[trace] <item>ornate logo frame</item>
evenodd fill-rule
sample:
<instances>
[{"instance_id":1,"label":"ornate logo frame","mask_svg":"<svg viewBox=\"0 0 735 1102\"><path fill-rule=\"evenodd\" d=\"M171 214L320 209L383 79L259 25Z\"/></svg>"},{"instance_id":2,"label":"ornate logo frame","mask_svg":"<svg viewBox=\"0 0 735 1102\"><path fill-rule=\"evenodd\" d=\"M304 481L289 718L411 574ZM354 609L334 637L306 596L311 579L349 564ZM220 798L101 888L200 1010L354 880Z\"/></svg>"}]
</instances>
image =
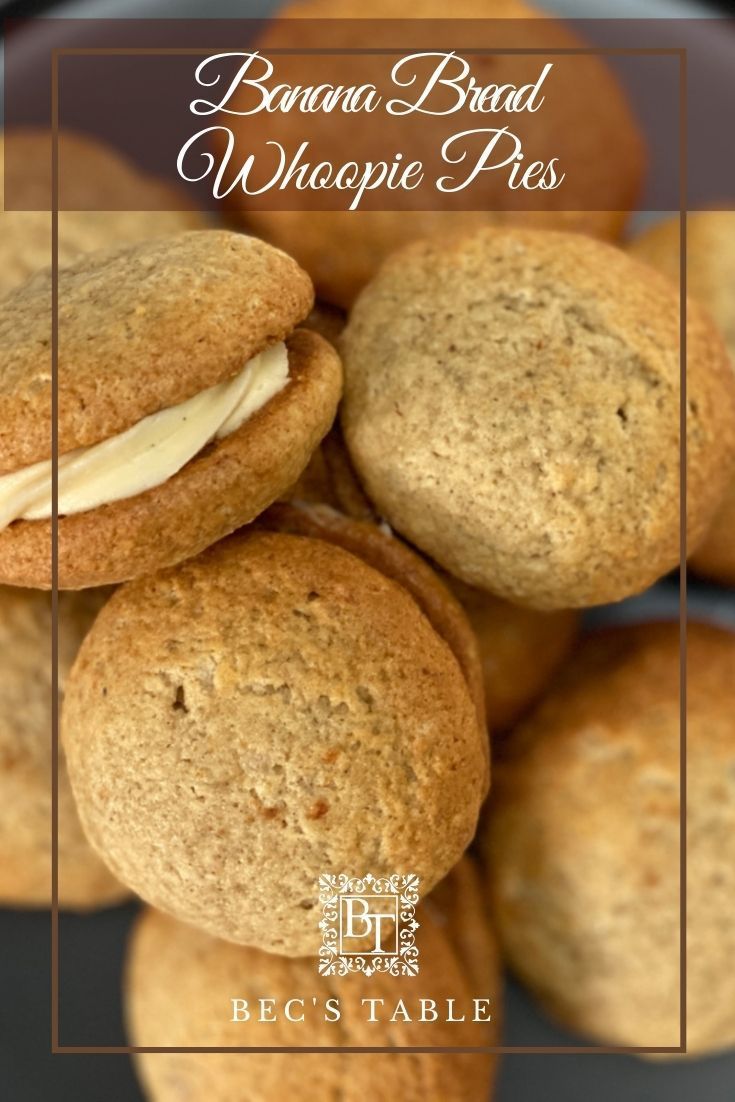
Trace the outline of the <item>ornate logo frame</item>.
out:
<instances>
[{"instance_id":1,"label":"ornate logo frame","mask_svg":"<svg viewBox=\"0 0 735 1102\"><path fill-rule=\"evenodd\" d=\"M420 878L413 874L374 877L370 872L361 877L349 877L345 874L321 874L318 882L322 917L318 925L322 935L322 943L319 949L318 970L321 976L340 976L360 972L369 977L377 972L397 976L415 976L419 973L418 952L415 935L420 926L415 916L415 909L419 901ZM343 951L341 931L341 897L358 897L368 902L378 897L395 896L398 920L396 930L397 954L388 954L370 950L357 953L347 953Z\"/></svg>"}]
</instances>

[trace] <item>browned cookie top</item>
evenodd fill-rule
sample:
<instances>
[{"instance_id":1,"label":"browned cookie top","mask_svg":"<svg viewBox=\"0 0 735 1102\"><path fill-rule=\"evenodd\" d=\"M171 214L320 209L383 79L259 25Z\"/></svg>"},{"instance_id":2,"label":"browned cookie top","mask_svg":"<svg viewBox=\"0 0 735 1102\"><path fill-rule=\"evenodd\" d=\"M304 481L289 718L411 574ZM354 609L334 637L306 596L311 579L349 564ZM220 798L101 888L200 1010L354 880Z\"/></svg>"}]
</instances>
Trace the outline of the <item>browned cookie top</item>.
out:
<instances>
[{"instance_id":1,"label":"browned cookie top","mask_svg":"<svg viewBox=\"0 0 735 1102\"><path fill-rule=\"evenodd\" d=\"M59 273L59 395L58 426L60 454L117 434L149 414L174 405L240 371L249 358L288 335L311 309L313 295L310 280L294 261L269 246L243 235L215 230L190 232L82 256ZM51 449L51 362L49 342L50 273L43 271L0 302L0 474L49 458Z\"/></svg>"},{"instance_id":2,"label":"browned cookie top","mask_svg":"<svg viewBox=\"0 0 735 1102\"><path fill-rule=\"evenodd\" d=\"M260 518L262 524L280 531L327 540L356 555L388 577L402 585L412 596L439 635L447 642L462 669L476 708L480 725L484 726L486 717L481 660L477 641L459 602L429 564L398 538L375 523L351 518L328 505L296 503L274 505Z\"/></svg>"},{"instance_id":3,"label":"browned cookie top","mask_svg":"<svg viewBox=\"0 0 735 1102\"><path fill-rule=\"evenodd\" d=\"M314 903L318 875L327 868L370 867L374 875L415 870L426 890L454 865L472 838L487 779L485 738L457 659L404 588L355 556L323 540L260 531L240 533L180 567L121 587L98 619L73 669L65 700L63 728L72 781L88 835L120 877L153 904L222 937L293 956L315 951L314 931L302 918Z\"/></svg>"}]
</instances>

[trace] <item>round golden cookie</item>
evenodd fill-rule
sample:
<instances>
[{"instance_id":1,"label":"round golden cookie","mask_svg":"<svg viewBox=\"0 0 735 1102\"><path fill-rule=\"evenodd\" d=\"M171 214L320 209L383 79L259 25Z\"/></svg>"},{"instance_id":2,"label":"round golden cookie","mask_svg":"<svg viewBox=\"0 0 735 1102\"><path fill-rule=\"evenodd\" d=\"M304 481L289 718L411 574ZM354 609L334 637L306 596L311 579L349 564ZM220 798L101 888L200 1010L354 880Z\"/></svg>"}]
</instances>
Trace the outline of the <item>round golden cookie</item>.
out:
<instances>
[{"instance_id":1,"label":"round golden cookie","mask_svg":"<svg viewBox=\"0 0 735 1102\"><path fill-rule=\"evenodd\" d=\"M81 253L206 226L206 217L186 207L186 198L163 183L143 175L108 148L93 140L73 133L60 132L60 168L67 205L75 203L82 209L60 210L57 255L62 266ZM0 131L0 298L36 272L52 264L52 235L49 192L51 157L50 132L43 130L23 129L12 131L7 140L13 153L9 161L9 199L16 201L20 196L28 210L3 210L5 185L2 169L6 143L4 134ZM165 200L172 209L157 209ZM147 201L154 210L140 209ZM132 209L117 209L125 202Z\"/></svg>"},{"instance_id":2,"label":"round golden cookie","mask_svg":"<svg viewBox=\"0 0 735 1102\"><path fill-rule=\"evenodd\" d=\"M678 623L613 629L587 639L553 691L512 738L513 757L497 767L495 794L485 836L488 878L497 930L509 962L553 1016L570 1028L607 1045L666 1047L679 1045L680 664ZM693 622L688 629L688 886L688 1052L697 1055L735 1044L735 974L730 966L735 948L735 754L735 634Z\"/></svg>"},{"instance_id":3,"label":"round golden cookie","mask_svg":"<svg viewBox=\"0 0 735 1102\"><path fill-rule=\"evenodd\" d=\"M585 606L614 601L641 591L676 565L679 557L679 302L668 281L611 246L581 235L548 232L484 230L466 238L418 243L394 255L357 301L340 343L345 369L345 394L340 419L352 460L370 498L393 527L459 579L517 603L543 609ZM725 488L735 451L735 383L720 339L705 313L690 305L688 347L689 447L689 537L693 543L704 533Z\"/></svg>"},{"instance_id":4,"label":"round golden cookie","mask_svg":"<svg viewBox=\"0 0 735 1102\"><path fill-rule=\"evenodd\" d=\"M111 439L154 413L173 407L236 375L254 355L285 339L288 350L288 384L230 435L209 444L167 480L143 492L59 519L59 583L62 588L80 588L128 579L187 558L254 517L295 481L333 420L341 389L341 365L332 347L315 333L295 328L312 306L311 282L291 259L262 243L239 234L213 230L179 234L122 249L98 251L78 259L60 272L58 435L59 456ZM9 474L51 457L51 385L48 340L49 277L44 273L32 278L0 303L0 474ZM17 585L50 586L51 521L20 519L0 531L0 580Z\"/></svg>"},{"instance_id":5,"label":"round golden cookie","mask_svg":"<svg viewBox=\"0 0 735 1102\"><path fill-rule=\"evenodd\" d=\"M409 242L438 233L461 233L493 223L575 230L614 239L619 236L640 189L644 160L642 140L625 97L611 70L599 57L550 55L555 65L542 111L514 114L512 128L522 141L527 156L545 162L555 157L566 170L564 189L533 192L534 210L510 209L515 199L502 172L486 172L482 191L475 187L470 210L248 210L248 199L234 188L225 199L230 209L252 230L296 257L311 275L321 298L347 309L390 253ZM329 80L348 86L375 82L375 59L351 52L340 64L337 47L363 47L366 37L365 20L390 20L401 14L393 0L379 0L368 9L352 0L300 0L285 5L278 14L284 20L266 27L258 46L267 57L269 47L294 44L289 19L307 20L299 31L299 44L322 48L333 45ZM452 6L451 19L517 20L506 44L516 47L569 49L580 46L579 39L552 19L539 21L540 12L520 0L460 0ZM375 127L382 126L384 115L332 113L309 116L308 129L314 160L334 159L334 148L349 148L351 160L375 160ZM534 83L542 66L536 54L520 55L472 56L472 71L480 84ZM443 141L426 113L410 131L411 154L430 165ZM446 19L448 12L441 0L422 0L411 5L412 29L403 35L407 50L423 46L421 20ZM227 114L219 120L235 134L236 148L251 148L256 117ZM297 72L285 71L283 56L276 59L281 78L307 85L318 82L313 64L299 59ZM373 48L381 36L389 48L401 43L400 31L388 31L373 23L370 36ZM436 47L436 37L425 27L426 45ZM616 149L615 164L610 165L609 148ZM222 129L212 136L221 142L225 136ZM440 192L434 192L435 206L443 200ZM305 136L294 132L295 146ZM590 96L578 95L582 85ZM393 85L385 94L397 94Z\"/></svg>"},{"instance_id":6,"label":"round golden cookie","mask_svg":"<svg viewBox=\"0 0 735 1102\"><path fill-rule=\"evenodd\" d=\"M576 638L579 625L579 614L573 610L546 612L520 607L446 576L445 580L458 598L468 617L478 643L483 675L483 685L488 724L492 731L508 731L538 698L570 651Z\"/></svg>"},{"instance_id":7,"label":"round golden cookie","mask_svg":"<svg viewBox=\"0 0 735 1102\"><path fill-rule=\"evenodd\" d=\"M687 285L689 293L709 309L724 338L732 364L735 370L735 216L733 211L701 211L687 214ZM735 585L735 477L729 484L719 509L704 539L694 546L689 563L697 573L728 585ZM661 271L679 285L680 279L680 223L678 216L658 223L630 243L630 253Z\"/></svg>"},{"instance_id":8,"label":"round golden cookie","mask_svg":"<svg viewBox=\"0 0 735 1102\"><path fill-rule=\"evenodd\" d=\"M455 864L472 838L487 785L487 740L459 662L406 589L354 555L324 540L260 531L242 531L186 564L120 588L105 608L83 646L67 687L62 723L72 783L87 835L116 874L154 906L220 937L287 955L316 953L315 933L303 920L317 899L319 874L332 869L369 868L375 876L415 872L426 891Z\"/></svg>"},{"instance_id":9,"label":"round golden cookie","mask_svg":"<svg viewBox=\"0 0 735 1102\"><path fill-rule=\"evenodd\" d=\"M490 1011L494 1016L500 980L487 922L470 921L476 940L467 959L463 940L455 938L455 924L465 925L478 904L472 869L462 869L459 882L454 874L449 878L447 898L431 897L418 908L419 977L356 974L326 978L318 975L315 960L290 960L219 941L150 910L144 913L135 927L129 953L126 981L127 1020L132 1043L139 1046L293 1046L314 1047L491 1046L498 1043L496 1023L386 1022L399 998L414 1016L419 998L434 999L445 1015L447 998L455 999L455 1007L467 1007L473 997L490 998ZM307 1102L338 1098L344 1102L386 1102L397 1097L413 1102L476 1102L487 1099L497 1060L486 1054L402 1054L362 1053L139 1054L135 1061L149 1102L176 1102L183 1097L218 1102L276 1102L291 1096ZM274 999L276 1022L230 1022L232 998L246 999L257 1017L258 997ZM285 1020L285 1003L303 998L304 1022ZM488 963L481 982L469 975L478 952ZM376 1008L377 1022L367 1022L370 1011L362 999L384 999ZM300 1003L290 1003L291 1017L300 1017Z\"/></svg>"},{"instance_id":10,"label":"round golden cookie","mask_svg":"<svg viewBox=\"0 0 735 1102\"><path fill-rule=\"evenodd\" d=\"M0 587L0 834L0 905L19 907L49 907L51 900L52 685L51 680L51 600L49 594ZM59 761L58 806L59 905L65 909L82 910L118 903L129 894L112 875L86 842L76 811L62 754ZM79 645L106 596L105 592L93 591L80 595L62 594L59 604L59 686L61 690Z\"/></svg>"}]
</instances>

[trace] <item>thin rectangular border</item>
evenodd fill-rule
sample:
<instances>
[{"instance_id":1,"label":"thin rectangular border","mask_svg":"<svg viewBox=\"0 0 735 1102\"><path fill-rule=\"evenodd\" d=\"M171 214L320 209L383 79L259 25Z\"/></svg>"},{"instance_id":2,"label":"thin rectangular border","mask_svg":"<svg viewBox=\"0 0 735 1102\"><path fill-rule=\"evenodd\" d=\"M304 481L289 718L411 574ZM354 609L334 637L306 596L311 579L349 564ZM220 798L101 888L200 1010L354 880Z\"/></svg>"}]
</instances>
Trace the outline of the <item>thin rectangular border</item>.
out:
<instances>
[{"instance_id":1,"label":"thin rectangular border","mask_svg":"<svg viewBox=\"0 0 735 1102\"><path fill-rule=\"evenodd\" d=\"M486 1054L491 1055L684 1054L687 1050L687 769L686 679L687 663L687 450L686 427L687 393L686 369L687 205L687 51L686 47L640 48L615 47L607 48L582 47L552 50L512 48L469 48L464 52L513 55L676 56L679 60L679 106L680 370L680 591L679 598L680 654L680 1045L665 1047L623 1046L416 1046L392 1048L382 1046L178 1047L122 1046L64 1046L59 1043L60 1006L58 871L58 786L59 756L58 655L58 330L59 57L68 56L208 55L217 51L203 48L51 48L51 68L52 302L51 348L52 368L52 442L51 593L52 625L52 890L51 917L51 1054L116 1055L143 1053L305 1053ZM348 50L308 50L312 53L390 54L406 50L356 48ZM274 49L274 53L305 52Z\"/></svg>"}]
</instances>

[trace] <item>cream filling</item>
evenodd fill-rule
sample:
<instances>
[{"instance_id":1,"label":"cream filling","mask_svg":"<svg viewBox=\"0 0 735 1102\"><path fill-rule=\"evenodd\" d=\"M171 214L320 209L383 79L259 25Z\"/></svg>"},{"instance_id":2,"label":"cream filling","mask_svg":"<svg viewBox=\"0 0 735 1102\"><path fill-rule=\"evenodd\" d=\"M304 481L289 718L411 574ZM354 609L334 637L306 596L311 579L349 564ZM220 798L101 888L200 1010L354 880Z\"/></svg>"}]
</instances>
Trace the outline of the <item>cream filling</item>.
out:
<instances>
[{"instance_id":1,"label":"cream filling","mask_svg":"<svg viewBox=\"0 0 735 1102\"><path fill-rule=\"evenodd\" d=\"M285 387L289 377L288 356L285 344L279 343L249 360L238 376L214 386L175 406L150 415L120 434L88 447L80 448L58 457L58 514L63 515L78 513L137 495L162 484L182 468L210 442L228 436ZM0 531L17 519L37 520L52 516L52 465L49 459L0 477Z\"/></svg>"}]
</instances>

